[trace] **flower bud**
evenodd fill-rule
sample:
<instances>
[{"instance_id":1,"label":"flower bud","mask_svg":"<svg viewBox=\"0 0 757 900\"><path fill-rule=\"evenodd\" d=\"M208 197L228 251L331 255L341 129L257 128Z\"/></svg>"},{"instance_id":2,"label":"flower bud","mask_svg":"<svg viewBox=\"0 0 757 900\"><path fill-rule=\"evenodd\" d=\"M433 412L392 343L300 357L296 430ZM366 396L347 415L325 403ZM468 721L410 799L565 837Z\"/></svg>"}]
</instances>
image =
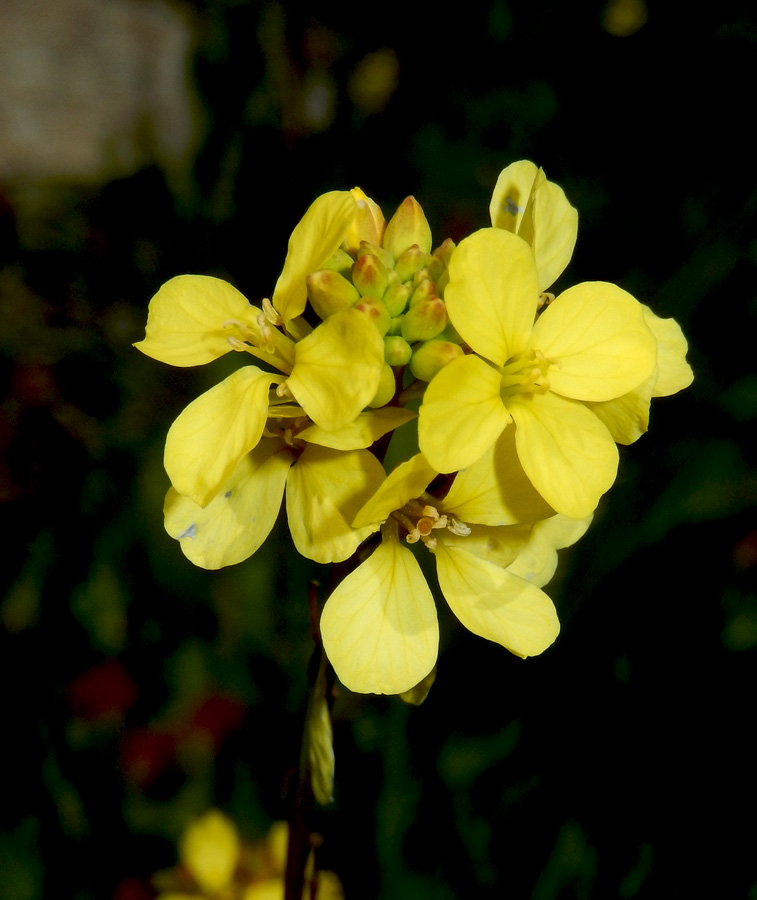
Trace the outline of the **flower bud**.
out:
<instances>
[{"instance_id":1,"label":"flower bud","mask_svg":"<svg viewBox=\"0 0 757 900\"><path fill-rule=\"evenodd\" d=\"M384 216L379 206L359 188L353 188L350 192L357 202L356 214L342 244L348 253L355 255L362 241L367 241L376 245L381 246L385 225Z\"/></svg>"},{"instance_id":2,"label":"flower bud","mask_svg":"<svg viewBox=\"0 0 757 900\"><path fill-rule=\"evenodd\" d=\"M410 362L410 370L417 379L429 382L443 368L451 362L464 355L462 348L457 344L442 340L434 339L421 344L415 351Z\"/></svg>"},{"instance_id":3,"label":"flower bud","mask_svg":"<svg viewBox=\"0 0 757 900\"><path fill-rule=\"evenodd\" d=\"M382 368L378 387L375 396L368 406L372 408L376 408L384 406L391 400L395 393L396 389L396 381L394 373L391 367L385 362Z\"/></svg>"},{"instance_id":4,"label":"flower bud","mask_svg":"<svg viewBox=\"0 0 757 900\"><path fill-rule=\"evenodd\" d=\"M394 262L393 258L389 252L379 245L373 244L366 241L361 241L360 245L357 252L357 258L366 255L372 255L377 256L388 270L392 269Z\"/></svg>"},{"instance_id":5,"label":"flower bud","mask_svg":"<svg viewBox=\"0 0 757 900\"><path fill-rule=\"evenodd\" d=\"M363 313L368 319L374 323L382 337L387 333L391 324L391 317L384 304L380 299L373 297L360 298L353 307Z\"/></svg>"},{"instance_id":6,"label":"flower bud","mask_svg":"<svg viewBox=\"0 0 757 900\"><path fill-rule=\"evenodd\" d=\"M396 283L388 287L383 296L382 299L392 317L399 316L404 312L411 294L411 288L404 284Z\"/></svg>"},{"instance_id":7,"label":"flower bud","mask_svg":"<svg viewBox=\"0 0 757 900\"><path fill-rule=\"evenodd\" d=\"M345 278L337 272L329 269L321 269L307 276L306 281L309 300L317 315L324 320L329 316L341 310L351 306L360 299L360 295L354 286Z\"/></svg>"},{"instance_id":8,"label":"flower bud","mask_svg":"<svg viewBox=\"0 0 757 900\"><path fill-rule=\"evenodd\" d=\"M404 318L404 314L392 318L388 332L388 335L395 336L401 336L401 330L402 322Z\"/></svg>"},{"instance_id":9,"label":"flower bud","mask_svg":"<svg viewBox=\"0 0 757 900\"><path fill-rule=\"evenodd\" d=\"M350 274L355 259L342 249L338 248L334 254L323 263L322 268L335 271L348 278Z\"/></svg>"},{"instance_id":10,"label":"flower bud","mask_svg":"<svg viewBox=\"0 0 757 900\"><path fill-rule=\"evenodd\" d=\"M393 336L391 335L384 338L384 358L387 364L393 367L407 365L411 358L413 352L412 349L406 340L400 336Z\"/></svg>"},{"instance_id":11,"label":"flower bud","mask_svg":"<svg viewBox=\"0 0 757 900\"><path fill-rule=\"evenodd\" d=\"M417 285L415 286L408 305L411 307L423 300L434 298L438 296L435 283L425 277L419 279Z\"/></svg>"},{"instance_id":12,"label":"flower bud","mask_svg":"<svg viewBox=\"0 0 757 900\"><path fill-rule=\"evenodd\" d=\"M402 336L410 343L430 340L442 332L448 322L445 304L436 295L422 300L412 305L404 316L401 329Z\"/></svg>"},{"instance_id":13,"label":"flower bud","mask_svg":"<svg viewBox=\"0 0 757 900\"><path fill-rule=\"evenodd\" d=\"M413 244L396 260L394 268L397 273L400 282L406 282L412 279L416 271L426 266L428 258L428 254L424 253L417 244Z\"/></svg>"},{"instance_id":14,"label":"flower bud","mask_svg":"<svg viewBox=\"0 0 757 900\"><path fill-rule=\"evenodd\" d=\"M352 271L352 283L362 297L372 297L381 299L388 286L388 276L387 269L377 256L369 253L358 257Z\"/></svg>"},{"instance_id":15,"label":"flower bud","mask_svg":"<svg viewBox=\"0 0 757 900\"><path fill-rule=\"evenodd\" d=\"M385 229L383 244L395 260L399 259L406 250L416 243L423 253L430 253L432 240L430 227L419 203L412 197L408 197L400 205Z\"/></svg>"}]
</instances>

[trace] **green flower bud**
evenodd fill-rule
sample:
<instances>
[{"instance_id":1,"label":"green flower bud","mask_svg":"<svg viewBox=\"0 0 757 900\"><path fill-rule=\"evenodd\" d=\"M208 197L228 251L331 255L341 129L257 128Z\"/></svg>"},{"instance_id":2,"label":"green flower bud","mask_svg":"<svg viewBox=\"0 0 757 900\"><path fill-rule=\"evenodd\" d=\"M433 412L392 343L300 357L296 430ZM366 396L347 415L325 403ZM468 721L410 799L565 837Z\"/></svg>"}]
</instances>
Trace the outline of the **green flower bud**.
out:
<instances>
[{"instance_id":1,"label":"green flower bud","mask_svg":"<svg viewBox=\"0 0 757 900\"><path fill-rule=\"evenodd\" d=\"M421 301L438 297L435 283L424 276L419 279L414 289L409 302L409 306L412 307Z\"/></svg>"},{"instance_id":2,"label":"green flower bud","mask_svg":"<svg viewBox=\"0 0 757 900\"><path fill-rule=\"evenodd\" d=\"M421 344L415 351L410 362L410 370L415 377L420 380L430 382L439 371L451 362L464 355L462 348L457 344L442 340L434 339Z\"/></svg>"},{"instance_id":3,"label":"green flower bud","mask_svg":"<svg viewBox=\"0 0 757 900\"><path fill-rule=\"evenodd\" d=\"M406 250L416 243L423 253L430 253L432 243L431 230L421 207L413 197L407 197L399 207L387 225L384 235L383 244L395 260L399 259Z\"/></svg>"},{"instance_id":4,"label":"green flower bud","mask_svg":"<svg viewBox=\"0 0 757 900\"><path fill-rule=\"evenodd\" d=\"M341 310L351 306L361 297L353 285L338 272L328 269L321 269L307 276L306 281L309 300L317 315L324 320L329 316Z\"/></svg>"},{"instance_id":5,"label":"green flower bud","mask_svg":"<svg viewBox=\"0 0 757 900\"><path fill-rule=\"evenodd\" d=\"M384 357L387 364L393 367L407 365L411 358L413 351L407 341L399 335L395 336L391 335L384 338Z\"/></svg>"},{"instance_id":6,"label":"green flower bud","mask_svg":"<svg viewBox=\"0 0 757 900\"><path fill-rule=\"evenodd\" d=\"M392 318L388 332L388 335L393 336L401 336L401 328L404 315L400 315Z\"/></svg>"},{"instance_id":7,"label":"green flower bud","mask_svg":"<svg viewBox=\"0 0 757 900\"><path fill-rule=\"evenodd\" d=\"M355 259L342 249L338 248L335 253L324 262L322 268L332 270L337 272L345 277L349 278Z\"/></svg>"},{"instance_id":8,"label":"green flower bud","mask_svg":"<svg viewBox=\"0 0 757 900\"><path fill-rule=\"evenodd\" d=\"M399 316L404 312L411 294L411 287L398 283L389 286L383 296L382 299L392 317Z\"/></svg>"},{"instance_id":9,"label":"green flower bud","mask_svg":"<svg viewBox=\"0 0 757 900\"><path fill-rule=\"evenodd\" d=\"M365 297L358 300L353 307L365 315L374 323L382 337L386 334L390 327L391 323L391 317L385 305L380 299L373 297Z\"/></svg>"},{"instance_id":10,"label":"green flower bud","mask_svg":"<svg viewBox=\"0 0 757 900\"><path fill-rule=\"evenodd\" d=\"M394 396L396 389L396 382L395 375L391 367L384 362L377 391L373 399L367 406L374 408L385 406Z\"/></svg>"},{"instance_id":11,"label":"green flower bud","mask_svg":"<svg viewBox=\"0 0 757 900\"><path fill-rule=\"evenodd\" d=\"M359 256L353 267L352 274L352 282L362 297L370 297L381 299L388 286L388 270L375 254L365 254Z\"/></svg>"},{"instance_id":12,"label":"green flower bud","mask_svg":"<svg viewBox=\"0 0 757 900\"><path fill-rule=\"evenodd\" d=\"M398 275L399 281L404 282L411 280L416 272L426 266L428 258L428 254L424 253L417 244L413 244L396 260L394 268Z\"/></svg>"},{"instance_id":13,"label":"green flower bud","mask_svg":"<svg viewBox=\"0 0 757 900\"><path fill-rule=\"evenodd\" d=\"M373 255L378 257L387 269L392 269L394 261L389 252L382 247L365 241L361 241L357 254L357 258L366 255Z\"/></svg>"},{"instance_id":14,"label":"green flower bud","mask_svg":"<svg viewBox=\"0 0 757 900\"><path fill-rule=\"evenodd\" d=\"M440 334L446 326L448 320L444 302L435 296L422 300L412 305L404 316L401 331L403 337L410 343L429 340Z\"/></svg>"}]
</instances>

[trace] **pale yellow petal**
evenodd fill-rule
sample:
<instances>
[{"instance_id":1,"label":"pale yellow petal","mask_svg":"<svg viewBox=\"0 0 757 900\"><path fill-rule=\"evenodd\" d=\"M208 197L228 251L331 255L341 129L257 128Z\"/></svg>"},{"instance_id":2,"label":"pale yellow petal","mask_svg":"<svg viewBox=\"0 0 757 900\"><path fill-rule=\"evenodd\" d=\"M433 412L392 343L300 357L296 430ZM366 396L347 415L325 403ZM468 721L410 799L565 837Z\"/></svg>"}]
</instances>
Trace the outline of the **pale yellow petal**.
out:
<instances>
[{"instance_id":1,"label":"pale yellow petal","mask_svg":"<svg viewBox=\"0 0 757 900\"><path fill-rule=\"evenodd\" d=\"M481 229L459 243L453 254L449 266L449 282L445 289L444 298L450 321L466 343L479 354L500 365L524 348L534 320L538 294L537 274L532 251L526 243L507 231L497 228Z\"/></svg>"},{"instance_id":2,"label":"pale yellow petal","mask_svg":"<svg viewBox=\"0 0 757 900\"><path fill-rule=\"evenodd\" d=\"M578 222L578 211L569 203L562 188L552 182L546 181L538 188L534 201L533 216L534 242L533 247L538 273L539 291L545 291L557 280L569 263L577 240Z\"/></svg>"},{"instance_id":3,"label":"pale yellow petal","mask_svg":"<svg viewBox=\"0 0 757 900\"><path fill-rule=\"evenodd\" d=\"M614 284L603 282L586 282L570 288L559 296L541 315L534 326L528 346L556 363L549 368L549 382L552 390L564 396L582 400L599 401L620 397L638 386L654 371L656 363L656 342L645 322L641 305L629 294Z\"/></svg>"},{"instance_id":4,"label":"pale yellow petal","mask_svg":"<svg viewBox=\"0 0 757 900\"><path fill-rule=\"evenodd\" d=\"M554 575L558 561L557 550L572 545L585 533L593 517L589 516L582 519L572 519L558 514L548 519L535 523L528 541L508 568L510 572L529 581L539 587L543 587Z\"/></svg>"},{"instance_id":5,"label":"pale yellow petal","mask_svg":"<svg viewBox=\"0 0 757 900\"><path fill-rule=\"evenodd\" d=\"M491 526L471 524L469 534L462 535L446 530L435 531L434 535L447 548L463 550L479 558L502 568L507 568L514 562L529 540L533 528L533 524L523 524L503 526Z\"/></svg>"},{"instance_id":6,"label":"pale yellow petal","mask_svg":"<svg viewBox=\"0 0 757 900\"><path fill-rule=\"evenodd\" d=\"M419 446L431 466L439 472L447 473L457 471L476 461L496 440L509 423L510 417L500 397L501 374L474 355L467 355L449 364L434 377L426 390L419 412Z\"/></svg>"},{"instance_id":7,"label":"pale yellow petal","mask_svg":"<svg viewBox=\"0 0 757 900\"><path fill-rule=\"evenodd\" d=\"M387 519L392 512L400 509L411 499L419 496L438 473L428 463L423 454L416 454L410 459L397 466L383 482L375 493L360 510L354 521L354 525L358 527L380 523Z\"/></svg>"},{"instance_id":8,"label":"pale yellow petal","mask_svg":"<svg viewBox=\"0 0 757 900\"><path fill-rule=\"evenodd\" d=\"M241 368L188 405L173 423L167 435L164 458L165 467L174 488L181 494L190 498L200 506L206 506L231 475L242 457L256 446L262 435L268 411L268 393L270 386L281 382L283 378L251 366Z\"/></svg>"},{"instance_id":9,"label":"pale yellow petal","mask_svg":"<svg viewBox=\"0 0 757 900\"><path fill-rule=\"evenodd\" d=\"M181 496L173 487L167 492L164 509L166 531L180 543L182 551L195 565L207 569L215 569L236 564L250 557L263 543L273 527L281 505L288 472L294 456L282 442L264 439L252 452L243 456L230 478L206 507L200 507L189 498Z\"/></svg>"},{"instance_id":10,"label":"pale yellow petal","mask_svg":"<svg viewBox=\"0 0 757 900\"><path fill-rule=\"evenodd\" d=\"M653 397L669 396L689 386L693 381L693 372L686 359L688 344L679 325L675 319L663 319L654 314L648 307L643 306L645 322L657 341L657 377L652 393Z\"/></svg>"},{"instance_id":11,"label":"pale yellow petal","mask_svg":"<svg viewBox=\"0 0 757 900\"><path fill-rule=\"evenodd\" d=\"M365 315L354 309L347 309L331 316L306 337L295 344L295 365L286 383L294 397L315 423L325 430L332 431L349 425L375 396L384 363L383 342L378 331Z\"/></svg>"},{"instance_id":12,"label":"pale yellow petal","mask_svg":"<svg viewBox=\"0 0 757 900\"><path fill-rule=\"evenodd\" d=\"M518 455L524 469L534 486L555 511L573 518L581 518L593 512L601 496L613 483L617 472L618 452L610 433L598 418L580 402L548 393L543 395L514 395L510 408L516 425L515 439Z\"/></svg>"},{"instance_id":13,"label":"pale yellow petal","mask_svg":"<svg viewBox=\"0 0 757 900\"><path fill-rule=\"evenodd\" d=\"M439 638L437 616L432 595L413 553L395 538L385 538L366 561L339 584L325 605L321 619L321 632L325 650L340 680L351 690L363 693L395 694L410 690L430 672L436 662Z\"/></svg>"},{"instance_id":14,"label":"pale yellow petal","mask_svg":"<svg viewBox=\"0 0 757 900\"><path fill-rule=\"evenodd\" d=\"M518 234L523 216L527 208L539 169L532 161L522 160L511 164L501 171L495 186L490 204L490 215L492 226Z\"/></svg>"},{"instance_id":15,"label":"pale yellow petal","mask_svg":"<svg viewBox=\"0 0 757 900\"><path fill-rule=\"evenodd\" d=\"M251 306L243 295L229 283L214 277L199 275L182 275L173 278L163 285L150 302L145 339L133 345L147 356L172 365L185 366L201 365L221 357L232 349L227 339L231 332L223 326L229 320L237 320L254 329L259 310Z\"/></svg>"},{"instance_id":16,"label":"pale yellow petal","mask_svg":"<svg viewBox=\"0 0 757 900\"><path fill-rule=\"evenodd\" d=\"M416 417L416 413L409 409L398 407L385 407L363 412L350 424L334 431L327 431L314 424L298 433L298 438L305 441L340 450L365 449L369 447L383 435Z\"/></svg>"},{"instance_id":17,"label":"pale yellow petal","mask_svg":"<svg viewBox=\"0 0 757 900\"><path fill-rule=\"evenodd\" d=\"M616 442L625 445L631 444L648 430L650 405L653 389L657 376L657 370L639 386L620 398L601 402L587 402L586 406L603 422Z\"/></svg>"},{"instance_id":18,"label":"pale yellow petal","mask_svg":"<svg viewBox=\"0 0 757 900\"><path fill-rule=\"evenodd\" d=\"M358 511L373 494L385 478L385 472L376 458L367 450L340 451L311 444L305 448L289 474L286 491L286 502L289 525L295 546L300 554L319 563L341 562L351 556L363 540L378 529L378 524L353 529L352 523Z\"/></svg>"},{"instance_id":19,"label":"pale yellow petal","mask_svg":"<svg viewBox=\"0 0 757 900\"><path fill-rule=\"evenodd\" d=\"M438 576L441 589L453 612L467 629L487 639L500 644L515 654L524 658L540 654L553 643L559 632L559 623L553 603L539 588L510 572L458 548L448 548L440 542L436 551Z\"/></svg>"},{"instance_id":20,"label":"pale yellow petal","mask_svg":"<svg viewBox=\"0 0 757 900\"><path fill-rule=\"evenodd\" d=\"M284 266L275 288L273 296L273 304L285 323L298 316L304 311L307 300L306 278L309 274L322 268L324 263L340 246L354 218L356 210L356 201L349 191L333 191L320 196L315 200L291 234Z\"/></svg>"},{"instance_id":21,"label":"pale yellow petal","mask_svg":"<svg viewBox=\"0 0 757 900\"><path fill-rule=\"evenodd\" d=\"M554 511L535 489L526 475L518 458L515 443L515 428L505 428L501 435L480 459L457 474L451 488L440 507L442 511L451 513L465 522L493 526L509 525L522 522L532 522L552 515Z\"/></svg>"}]
</instances>

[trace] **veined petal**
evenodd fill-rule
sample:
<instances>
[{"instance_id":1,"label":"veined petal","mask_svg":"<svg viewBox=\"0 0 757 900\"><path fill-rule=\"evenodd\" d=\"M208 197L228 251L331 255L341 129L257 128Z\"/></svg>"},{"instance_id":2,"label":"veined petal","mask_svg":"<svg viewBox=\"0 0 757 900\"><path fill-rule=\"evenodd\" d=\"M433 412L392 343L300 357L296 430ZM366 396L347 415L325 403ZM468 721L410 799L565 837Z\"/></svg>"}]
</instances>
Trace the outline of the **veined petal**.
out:
<instances>
[{"instance_id":1,"label":"veined petal","mask_svg":"<svg viewBox=\"0 0 757 900\"><path fill-rule=\"evenodd\" d=\"M625 445L631 444L648 430L650 405L653 389L657 376L656 369L641 385L619 398L601 402L587 402L586 406L603 422L616 442Z\"/></svg>"},{"instance_id":2,"label":"veined petal","mask_svg":"<svg viewBox=\"0 0 757 900\"><path fill-rule=\"evenodd\" d=\"M284 381L283 376L273 375L252 366L241 368L188 405L173 423L167 435L164 458L165 467L173 486L179 494L190 498L200 506L206 506L229 478L242 457L256 446L262 435L268 411L268 393L270 385Z\"/></svg>"},{"instance_id":3,"label":"veined petal","mask_svg":"<svg viewBox=\"0 0 757 900\"><path fill-rule=\"evenodd\" d=\"M496 441L511 419L500 397L501 374L475 355L467 355L452 362L435 375L425 392L419 412L419 447L433 468L444 473L457 471L476 461Z\"/></svg>"},{"instance_id":4,"label":"veined petal","mask_svg":"<svg viewBox=\"0 0 757 900\"><path fill-rule=\"evenodd\" d=\"M423 454L418 453L408 460L398 465L382 483L376 492L360 510L353 523L357 527L384 522L392 512L400 509L411 499L421 494L438 473L428 463Z\"/></svg>"},{"instance_id":5,"label":"veined petal","mask_svg":"<svg viewBox=\"0 0 757 900\"><path fill-rule=\"evenodd\" d=\"M686 359L688 344L679 325L675 319L661 319L646 306L642 306L645 322L657 341L657 377L652 393L653 397L669 396L689 386L693 380L693 372Z\"/></svg>"},{"instance_id":6,"label":"veined petal","mask_svg":"<svg viewBox=\"0 0 757 900\"><path fill-rule=\"evenodd\" d=\"M304 450L289 474L286 491L286 504L290 530L295 546L300 554L319 563L341 562L351 556L363 540L378 529L378 524L357 528L351 526L358 511L377 489L386 476L383 468L376 458L367 450L340 451L311 444Z\"/></svg>"},{"instance_id":7,"label":"veined petal","mask_svg":"<svg viewBox=\"0 0 757 900\"><path fill-rule=\"evenodd\" d=\"M535 324L528 344L528 348L540 351L545 357L556 362L549 369L550 389L563 396L582 400L601 401L622 396L642 383L654 370L656 363L656 342L644 319L641 304L629 294L613 284L602 282L586 282L570 288L559 296L542 314Z\"/></svg>"},{"instance_id":8,"label":"veined petal","mask_svg":"<svg viewBox=\"0 0 757 900\"><path fill-rule=\"evenodd\" d=\"M419 566L410 550L402 546L396 537L388 536L363 564L340 583L326 603L321 618L321 631L324 648L341 682L352 691L367 693L394 694L409 690L421 681L431 670L436 662L439 638L437 617L433 598Z\"/></svg>"},{"instance_id":9,"label":"veined petal","mask_svg":"<svg viewBox=\"0 0 757 900\"><path fill-rule=\"evenodd\" d=\"M376 327L359 310L347 309L330 316L310 334L295 344L295 364L287 382L289 389L311 419L324 430L332 431L350 424L375 396L383 366L383 342Z\"/></svg>"},{"instance_id":10,"label":"veined petal","mask_svg":"<svg viewBox=\"0 0 757 900\"><path fill-rule=\"evenodd\" d=\"M253 451L243 457L229 479L205 508L201 507L172 488L167 492L164 509L166 531L180 543L182 551L195 565L207 569L217 569L241 562L257 551L273 528L282 500L288 472L294 457L282 442L264 439Z\"/></svg>"},{"instance_id":11,"label":"veined petal","mask_svg":"<svg viewBox=\"0 0 757 900\"><path fill-rule=\"evenodd\" d=\"M184 367L204 364L220 357L232 349L227 339L230 332L224 329L224 322L232 319L243 322L253 329L257 329L256 318L261 311L250 305L246 298L230 284L215 277L199 275L182 275L173 278L163 285L150 301L145 339L133 345L147 356L169 364Z\"/></svg>"},{"instance_id":12,"label":"veined petal","mask_svg":"<svg viewBox=\"0 0 757 900\"><path fill-rule=\"evenodd\" d=\"M617 473L618 450L608 430L596 416L582 404L549 392L545 394L515 395L512 399L510 410L516 425L515 438L518 455L525 472L544 499L558 512L573 518L582 518L593 512L601 496L612 484Z\"/></svg>"},{"instance_id":13,"label":"veined petal","mask_svg":"<svg viewBox=\"0 0 757 900\"><path fill-rule=\"evenodd\" d=\"M533 210L533 220L534 238L533 247L538 273L539 291L546 291L564 271L570 261L577 240L578 220L577 210L570 204L563 190L558 185L545 180L536 193Z\"/></svg>"},{"instance_id":14,"label":"veined petal","mask_svg":"<svg viewBox=\"0 0 757 900\"><path fill-rule=\"evenodd\" d=\"M503 526L490 526L471 524L469 534L461 535L447 530L435 532L438 543L443 543L446 548L463 550L478 558L502 568L508 568L514 562L529 540L533 526L529 524L523 524Z\"/></svg>"},{"instance_id":15,"label":"veined petal","mask_svg":"<svg viewBox=\"0 0 757 900\"><path fill-rule=\"evenodd\" d=\"M588 516L582 519L573 519L560 515L556 515L535 524L528 541L508 568L510 572L529 581L539 587L543 587L553 577L558 561L557 550L572 545L584 534L592 520L593 516Z\"/></svg>"},{"instance_id":16,"label":"veined petal","mask_svg":"<svg viewBox=\"0 0 757 900\"><path fill-rule=\"evenodd\" d=\"M417 414L413 411L402 407L385 407L360 413L354 421L342 428L332 431L327 431L314 424L298 433L298 438L305 441L340 450L365 449L369 447L383 435L416 417Z\"/></svg>"},{"instance_id":17,"label":"veined petal","mask_svg":"<svg viewBox=\"0 0 757 900\"><path fill-rule=\"evenodd\" d=\"M523 658L540 654L553 643L559 632L559 623L553 603L539 588L498 566L476 557L464 550L448 548L440 542L436 549L438 577L441 589L451 609L465 627L474 633L500 644L515 654Z\"/></svg>"},{"instance_id":18,"label":"veined petal","mask_svg":"<svg viewBox=\"0 0 757 900\"><path fill-rule=\"evenodd\" d=\"M522 160L511 164L501 171L496 183L490 204L490 215L492 226L518 234L523 217L531 198L533 188L539 169L532 161Z\"/></svg>"},{"instance_id":19,"label":"veined petal","mask_svg":"<svg viewBox=\"0 0 757 900\"><path fill-rule=\"evenodd\" d=\"M524 348L534 320L538 294L537 274L533 255L528 245L511 233L497 228L481 229L462 241L453 252L449 267L449 281L444 292L445 305L451 322L464 341L476 352L497 364L502 364Z\"/></svg>"},{"instance_id":20,"label":"veined petal","mask_svg":"<svg viewBox=\"0 0 757 900\"><path fill-rule=\"evenodd\" d=\"M356 210L356 200L349 191L332 191L318 197L309 208L291 234L284 266L275 288L272 300L274 307L281 316L285 324L303 312L307 301L306 276L322 268L323 264L340 246L355 216Z\"/></svg>"},{"instance_id":21,"label":"veined petal","mask_svg":"<svg viewBox=\"0 0 757 900\"><path fill-rule=\"evenodd\" d=\"M440 507L442 511L451 513L465 522L493 526L511 525L522 522L531 522L551 516L554 511L535 489L526 475L518 458L515 445L515 428L505 428L501 435L479 460L459 472Z\"/></svg>"}]
</instances>

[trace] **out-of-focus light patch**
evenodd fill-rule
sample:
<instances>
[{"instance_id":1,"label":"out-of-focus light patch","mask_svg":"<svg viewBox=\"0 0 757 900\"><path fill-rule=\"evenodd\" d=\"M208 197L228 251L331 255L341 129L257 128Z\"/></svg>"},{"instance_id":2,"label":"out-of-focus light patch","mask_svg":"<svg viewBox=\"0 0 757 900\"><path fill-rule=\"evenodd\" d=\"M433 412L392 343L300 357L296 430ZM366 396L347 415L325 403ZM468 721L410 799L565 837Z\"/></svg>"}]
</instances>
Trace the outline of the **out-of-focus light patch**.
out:
<instances>
[{"instance_id":1,"label":"out-of-focus light patch","mask_svg":"<svg viewBox=\"0 0 757 900\"><path fill-rule=\"evenodd\" d=\"M619 37L626 37L635 33L643 27L648 17L648 12L645 0L610 0L605 6L600 19L601 27L611 35Z\"/></svg>"},{"instance_id":2,"label":"out-of-focus light patch","mask_svg":"<svg viewBox=\"0 0 757 900\"><path fill-rule=\"evenodd\" d=\"M303 130L307 133L326 131L333 122L336 114L336 86L334 80L328 73L319 71L311 71L306 75L303 86L302 101L303 106L302 110Z\"/></svg>"},{"instance_id":3,"label":"out-of-focus light patch","mask_svg":"<svg viewBox=\"0 0 757 900\"><path fill-rule=\"evenodd\" d=\"M365 56L357 63L349 81L348 90L354 105L365 114L373 114L383 111L399 84L399 62L395 53L391 48L383 48Z\"/></svg>"},{"instance_id":4,"label":"out-of-focus light patch","mask_svg":"<svg viewBox=\"0 0 757 900\"><path fill-rule=\"evenodd\" d=\"M169 177L181 178L188 169L200 139L199 106L190 89L189 71L193 36L189 17L176 5L160 2L143 3L129 0L34 0L5 0L0 6L0 176L4 180L58 178L95 183L129 175L146 165L157 163Z\"/></svg>"}]
</instances>

